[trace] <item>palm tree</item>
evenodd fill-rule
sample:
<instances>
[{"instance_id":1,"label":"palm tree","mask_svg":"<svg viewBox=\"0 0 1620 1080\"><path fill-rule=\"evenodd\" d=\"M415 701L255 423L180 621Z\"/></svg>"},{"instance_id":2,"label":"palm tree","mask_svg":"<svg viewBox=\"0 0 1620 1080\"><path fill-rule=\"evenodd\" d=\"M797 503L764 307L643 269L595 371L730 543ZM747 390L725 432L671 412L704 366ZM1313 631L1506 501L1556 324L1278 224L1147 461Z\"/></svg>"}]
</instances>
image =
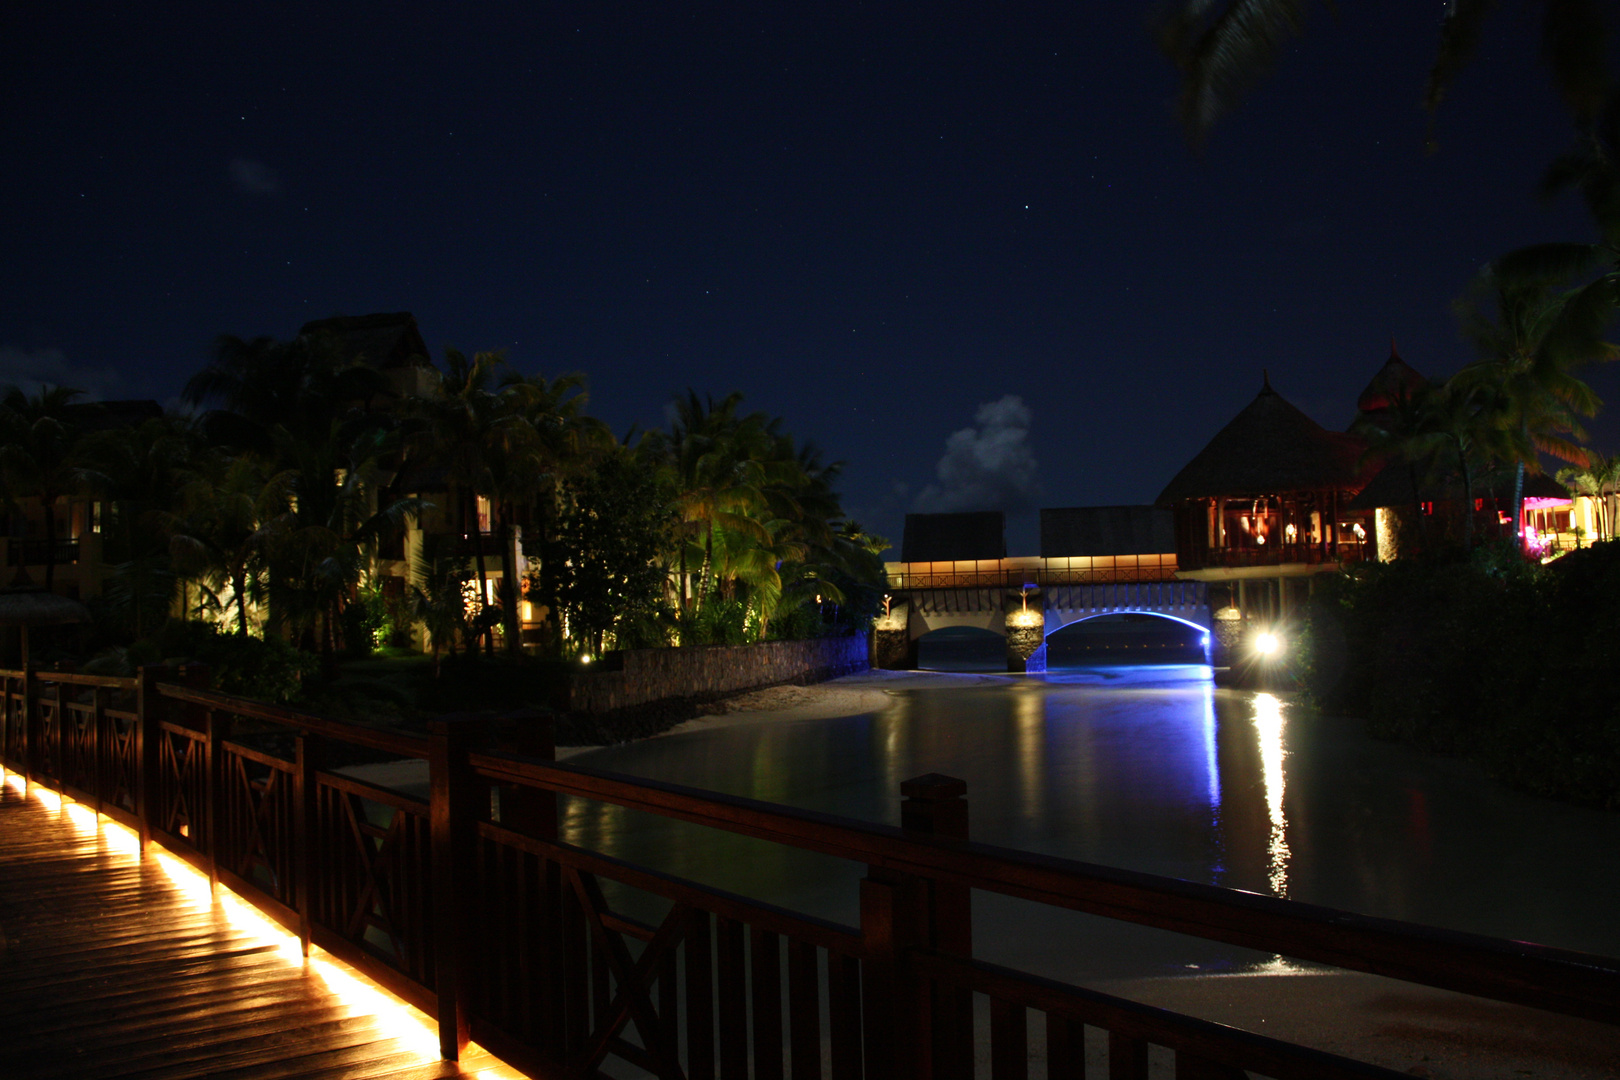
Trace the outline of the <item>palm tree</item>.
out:
<instances>
[{"instance_id":1,"label":"palm tree","mask_svg":"<svg viewBox=\"0 0 1620 1080\"><path fill-rule=\"evenodd\" d=\"M1428 397L1426 425L1441 448L1440 460L1456 469L1461 488L1465 549L1471 549L1474 525L1474 491L1481 472L1502 455L1505 446L1504 429L1489 409L1486 389L1470 381L1453 377L1437 392Z\"/></svg>"},{"instance_id":2,"label":"palm tree","mask_svg":"<svg viewBox=\"0 0 1620 1080\"><path fill-rule=\"evenodd\" d=\"M1477 277L1470 297L1457 306L1465 336L1472 340L1481 358L1453 377L1465 395L1493 419L1502 436L1494 451L1516 465L1512 512L1516 528L1520 517L1524 473L1539 470L1541 453L1578 465L1586 464L1582 418L1593 416L1602 403L1594 391L1574 373L1586 363L1614 359L1620 351L1603 339L1613 302L1612 287L1602 278L1567 288L1565 283L1591 268L1591 252L1585 245L1543 245L1518 251L1485 267Z\"/></svg>"},{"instance_id":3,"label":"palm tree","mask_svg":"<svg viewBox=\"0 0 1620 1080\"><path fill-rule=\"evenodd\" d=\"M137 641L166 618L172 607L175 583L170 554L170 529L175 492L182 486L185 472L203 449L201 434L194 422L167 414L147 420L134 428L119 426L90 434L85 441L85 453L105 482L98 493L105 499L101 517L102 559L113 571L102 587L102 601L124 617Z\"/></svg>"},{"instance_id":4,"label":"palm tree","mask_svg":"<svg viewBox=\"0 0 1620 1080\"><path fill-rule=\"evenodd\" d=\"M1432 468L1434 456L1446 439L1436 424L1440 390L1429 384L1411 386L1395 385L1387 396L1387 404L1374 411L1360 413L1351 426L1351 432L1364 438L1368 445L1360 463L1364 469L1376 466L1403 468L1408 478L1415 520L1419 522L1425 548L1429 546L1428 517L1423 511L1423 497L1419 479L1420 469Z\"/></svg>"},{"instance_id":5,"label":"palm tree","mask_svg":"<svg viewBox=\"0 0 1620 1080\"><path fill-rule=\"evenodd\" d=\"M530 510L530 532L526 548L541 552L547 545L560 485L589 469L615 446L606 426L583 412L588 401L583 374L568 374L549 380L538 374L526 378L512 372L500 382L500 408L518 422L493 427L487 475L502 535L503 564L516 550L515 525L520 506ZM508 652L516 656L521 650L519 607L521 570L517 565L504 565L500 588L503 634Z\"/></svg>"},{"instance_id":6,"label":"palm tree","mask_svg":"<svg viewBox=\"0 0 1620 1080\"><path fill-rule=\"evenodd\" d=\"M409 601L412 620L423 626L429 636L434 678L441 676L441 649L455 656L455 639L466 632L466 609L461 587L465 571L465 564L446 549L452 537L441 534L426 538L421 552L412 562Z\"/></svg>"},{"instance_id":7,"label":"palm tree","mask_svg":"<svg viewBox=\"0 0 1620 1080\"><path fill-rule=\"evenodd\" d=\"M1267 73L1286 42L1301 32L1308 4L1303 0L1173 0L1159 22L1160 45L1182 74L1179 110L1184 128L1195 143L1204 141L1215 122L1230 110ZM1540 0L1542 19L1542 54L1554 83L1580 128L1589 128L1603 111L1607 89L1606 57L1607 17L1605 6L1593 0ZM1492 0L1452 0L1446 5L1437 50L1423 96L1432 115L1475 52L1483 24L1497 6Z\"/></svg>"},{"instance_id":8,"label":"palm tree","mask_svg":"<svg viewBox=\"0 0 1620 1080\"><path fill-rule=\"evenodd\" d=\"M492 471L516 464L496 459L522 449L534 433L513 407L513 398L502 398L495 385L505 357L499 352L480 352L469 358L456 349L446 349L445 369L432 396L413 402L414 416L404 435L408 454L443 465L453 495L459 502L459 517L472 539L480 602L489 595L483 524L478 511L478 498L491 498L495 482ZM493 654L493 641L487 617L474 627L488 654Z\"/></svg>"},{"instance_id":9,"label":"palm tree","mask_svg":"<svg viewBox=\"0 0 1620 1080\"><path fill-rule=\"evenodd\" d=\"M248 604L261 598L262 570L275 527L289 507L295 476L286 472L267 478L258 459L249 455L226 456L217 452L201 461L178 494L180 513L172 515L170 547L177 569L198 579L214 606L236 605L236 632L243 637L249 636Z\"/></svg>"},{"instance_id":10,"label":"palm tree","mask_svg":"<svg viewBox=\"0 0 1620 1080\"><path fill-rule=\"evenodd\" d=\"M284 343L263 337L248 341L229 336L220 337L211 364L188 382L182 396L193 405L213 401L223 406L202 418L209 441L237 453L257 456L268 475L289 475L287 509L261 524L276 534L266 541L268 628L294 635L315 633L329 655L335 632L335 609L344 602L342 582L354 582L361 570L351 526L376 489L359 483L376 481L376 473L367 467L390 449L391 418L379 406L395 398L383 374L347 353L334 337L305 335Z\"/></svg>"},{"instance_id":11,"label":"palm tree","mask_svg":"<svg viewBox=\"0 0 1620 1080\"><path fill-rule=\"evenodd\" d=\"M766 464L775 434L771 422L761 414L736 415L743 396L734 392L717 404L711 399L701 400L690 390L686 399L675 403L676 416L669 439L669 458L677 491L676 508L684 529L680 530L684 540L700 542L700 566L695 587L690 583L688 571L688 544L682 543L679 554L683 606L689 613L706 602L711 590L717 530L729 530L768 544L769 533L755 516L766 505L763 487L770 471Z\"/></svg>"},{"instance_id":12,"label":"palm tree","mask_svg":"<svg viewBox=\"0 0 1620 1080\"><path fill-rule=\"evenodd\" d=\"M16 387L7 388L0 398L0 479L4 484L7 501L15 508L17 498L32 497L43 507L45 551L45 590L53 590L57 556L57 501L87 490L101 476L87 462L80 423L84 406L77 406L74 400L83 394L80 390L46 385L32 398Z\"/></svg>"}]
</instances>

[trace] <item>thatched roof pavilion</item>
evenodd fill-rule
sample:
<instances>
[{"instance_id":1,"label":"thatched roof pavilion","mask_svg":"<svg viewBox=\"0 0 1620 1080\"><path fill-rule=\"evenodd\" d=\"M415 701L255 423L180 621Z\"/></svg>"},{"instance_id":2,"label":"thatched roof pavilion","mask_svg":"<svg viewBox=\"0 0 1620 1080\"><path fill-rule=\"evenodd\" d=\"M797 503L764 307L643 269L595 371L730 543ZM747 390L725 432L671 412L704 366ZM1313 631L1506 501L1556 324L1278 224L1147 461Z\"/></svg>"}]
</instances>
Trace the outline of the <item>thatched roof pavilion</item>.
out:
<instances>
[{"instance_id":1,"label":"thatched roof pavilion","mask_svg":"<svg viewBox=\"0 0 1620 1080\"><path fill-rule=\"evenodd\" d=\"M1357 490L1363 483L1356 466L1365 444L1353 436L1328 431L1275 392L1266 377L1259 395L1215 436L1164 488L1155 505L1170 506L1191 499L1274 495L1284 491L1325 489Z\"/></svg>"},{"instance_id":2,"label":"thatched roof pavilion","mask_svg":"<svg viewBox=\"0 0 1620 1080\"><path fill-rule=\"evenodd\" d=\"M1429 384L1427 379L1401 359L1392 340L1390 357L1357 398L1357 410L1363 414L1375 414L1387 409L1398 399L1408 397Z\"/></svg>"},{"instance_id":3,"label":"thatched roof pavilion","mask_svg":"<svg viewBox=\"0 0 1620 1080\"><path fill-rule=\"evenodd\" d=\"M1184 575L1210 569L1222 577L1233 568L1272 567L1298 566L1301 572L1367 557L1371 514L1351 520L1341 508L1366 482L1359 466L1365 443L1354 436L1328 431L1275 392L1266 378L1259 394L1170 481L1156 502L1175 511L1177 563Z\"/></svg>"}]
</instances>

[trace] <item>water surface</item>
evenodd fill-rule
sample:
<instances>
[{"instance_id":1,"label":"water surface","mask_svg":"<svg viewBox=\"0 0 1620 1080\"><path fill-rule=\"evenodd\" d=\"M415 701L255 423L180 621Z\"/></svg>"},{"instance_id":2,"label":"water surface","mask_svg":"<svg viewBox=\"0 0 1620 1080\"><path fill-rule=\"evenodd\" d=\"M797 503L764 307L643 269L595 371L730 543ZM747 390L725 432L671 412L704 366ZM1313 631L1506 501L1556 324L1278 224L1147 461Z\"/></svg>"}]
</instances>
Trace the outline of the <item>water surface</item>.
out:
<instances>
[{"instance_id":1,"label":"water surface","mask_svg":"<svg viewBox=\"0 0 1620 1080\"><path fill-rule=\"evenodd\" d=\"M1204 666L1074 668L986 685L895 690L879 712L827 720L765 721L685 733L581 754L579 764L868 820L898 824L901 780L936 771L967 781L972 837L1005 846L1317 903L1356 912L1620 956L1614 897L1620 894L1620 814L1576 808L1507 791L1471 765L1368 740L1353 721L1313 716L1276 695L1214 688ZM858 921L856 885L865 867L580 800L565 806L564 829L569 839L742 894L853 925ZM1279 958L975 892L975 940L980 956L1073 980L1199 971L1278 970Z\"/></svg>"}]
</instances>

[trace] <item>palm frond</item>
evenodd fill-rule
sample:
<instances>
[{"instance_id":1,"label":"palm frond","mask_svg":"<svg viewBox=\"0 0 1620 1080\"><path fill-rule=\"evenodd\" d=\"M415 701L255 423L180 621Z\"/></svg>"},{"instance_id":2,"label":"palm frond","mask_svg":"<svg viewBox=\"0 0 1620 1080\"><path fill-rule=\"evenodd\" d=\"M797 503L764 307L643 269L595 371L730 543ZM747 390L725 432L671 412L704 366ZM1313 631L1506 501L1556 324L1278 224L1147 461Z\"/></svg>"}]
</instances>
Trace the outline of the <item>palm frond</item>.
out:
<instances>
[{"instance_id":1,"label":"palm frond","mask_svg":"<svg viewBox=\"0 0 1620 1080\"><path fill-rule=\"evenodd\" d=\"M1424 105L1432 117L1444 100L1456 78L1477 53L1484 22L1496 8L1496 0L1449 0L1444 14L1435 60L1431 69L1424 95Z\"/></svg>"},{"instance_id":2,"label":"palm frond","mask_svg":"<svg viewBox=\"0 0 1620 1080\"><path fill-rule=\"evenodd\" d=\"M1299 0L1186 0L1173 6L1159 27L1159 45L1183 75L1178 111L1183 128L1194 145L1202 143L1217 120L1232 110L1246 93L1269 72L1284 41L1301 33L1304 4Z\"/></svg>"},{"instance_id":3,"label":"palm frond","mask_svg":"<svg viewBox=\"0 0 1620 1080\"><path fill-rule=\"evenodd\" d=\"M1583 128L1588 127L1604 107L1608 91L1607 63L1607 28L1602 6L1594 0L1543 0L1543 12L1541 55L1576 122Z\"/></svg>"}]
</instances>

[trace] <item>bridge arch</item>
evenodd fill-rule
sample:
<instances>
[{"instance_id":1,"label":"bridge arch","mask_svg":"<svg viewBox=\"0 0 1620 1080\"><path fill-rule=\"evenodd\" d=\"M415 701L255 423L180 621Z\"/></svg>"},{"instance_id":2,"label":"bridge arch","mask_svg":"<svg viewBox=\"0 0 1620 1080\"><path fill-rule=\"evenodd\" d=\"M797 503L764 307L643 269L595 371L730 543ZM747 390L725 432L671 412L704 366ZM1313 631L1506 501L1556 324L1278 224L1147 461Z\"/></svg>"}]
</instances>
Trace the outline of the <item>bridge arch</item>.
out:
<instances>
[{"instance_id":1,"label":"bridge arch","mask_svg":"<svg viewBox=\"0 0 1620 1080\"><path fill-rule=\"evenodd\" d=\"M987 631L1007 639L1009 671L1044 670L1046 637L1078 622L1110 614L1141 614L1166 618L1207 634L1213 629L1206 583L1174 579L1060 583L1020 574L983 581L977 575L911 586L893 581L888 608L874 625L874 663L882 667L915 667L918 641L926 635L945 628L970 628Z\"/></svg>"},{"instance_id":2,"label":"bridge arch","mask_svg":"<svg viewBox=\"0 0 1620 1080\"><path fill-rule=\"evenodd\" d=\"M1211 630L1195 620L1163 611L1125 609L1084 613L1063 621L1049 617L1044 628L1048 665L1103 663L1211 663Z\"/></svg>"},{"instance_id":3,"label":"bridge arch","mask_svg":"<svg viewBox=\"0 0 1620 1080\"><path fill-rule=\"evenodd\" d=\"M918 668L947 671L1006 671L1008 643L1004 627L992 629L985 626L947 625L938 627L923 634L915 640L916 662Z\"/></svg>"},{"instance_id":4,"label":"bridge arch","mask_svg":"<svg viewBox=\"0 0 1620 1080\"><path fill-rule=\"evenodd\" d=\"M1045 623L1045 632L1048 637L1062 629L1114 614L1139 614L1180 623L1203 634L1211 633L1207 623L1167 612L1149 609L1122 608L1108 611L1099 611L1087 613L1064 619L1064 613L1048 612Z\"/></svg>"}]
</instances>

